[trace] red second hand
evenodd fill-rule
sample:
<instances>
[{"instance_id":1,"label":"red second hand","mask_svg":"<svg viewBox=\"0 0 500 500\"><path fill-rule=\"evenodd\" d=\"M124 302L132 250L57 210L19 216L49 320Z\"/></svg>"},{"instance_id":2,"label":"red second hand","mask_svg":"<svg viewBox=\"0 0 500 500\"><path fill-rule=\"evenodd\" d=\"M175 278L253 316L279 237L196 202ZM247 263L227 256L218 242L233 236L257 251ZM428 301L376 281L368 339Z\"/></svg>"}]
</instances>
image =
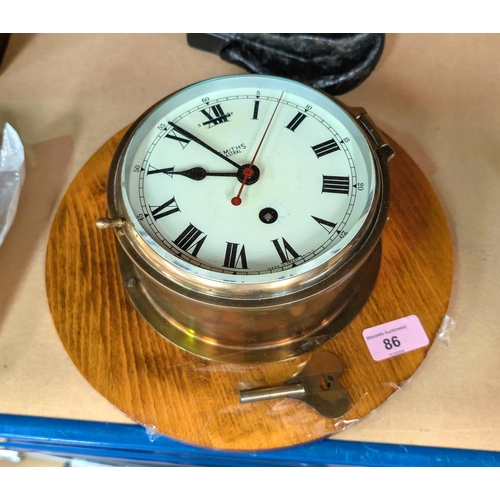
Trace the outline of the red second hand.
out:
<instances>
[{"instance_id":1,"label":"red second hand","mask_svg":"<svg viewBox=\"0 0 500 500\"><path fill-rule=\"evenodd\" d=\"M280 96L278 100L275 108L262 137L255 153L248 167L243 170L244 177L242 183L238 192L236 196L231 199L231 203L235 206L239 206L242 201L240 196L245 185L248 179L252 176L254 172L253 167L257 155L261 147L268 130L277 110L279 104L284 93L284 90Z\"/></svg>"}]
</instances>

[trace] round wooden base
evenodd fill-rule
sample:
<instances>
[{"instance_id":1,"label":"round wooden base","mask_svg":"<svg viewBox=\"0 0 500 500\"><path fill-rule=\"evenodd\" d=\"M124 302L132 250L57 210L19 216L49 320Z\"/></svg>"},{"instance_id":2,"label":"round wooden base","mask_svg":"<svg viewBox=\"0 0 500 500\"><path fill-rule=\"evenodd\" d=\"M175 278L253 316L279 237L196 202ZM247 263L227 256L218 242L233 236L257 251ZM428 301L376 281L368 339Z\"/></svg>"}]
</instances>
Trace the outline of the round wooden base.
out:
<instances>
[{"instance_id":1,"label":"round wooden base","mask_svg":"<svg viewBox=\"0 0 500 500\"><path fill-rule=\"evenodd\" d=\"M70 357L83 375L97 391L132 419L159 432L191 444L220 449L248 451L286 447L323 438L348 427L381 405L413 374L423 360L437 333L447 310L451 289L453 270L451 241L446 219L437 197L419 168L397 144L391 141L397 156L389 164L391 175L391 207L382 238L382 258L377 282L370 298L358 316L340 333L320 348L335 353L345 367L340 383L349 392L350 408L340 419L327 419L300 401L285 399L245 404L239 403L238 392L246 388L280 384L302 370L310 354L280 362L257 365L227 364L200 358L180 349L153 330L134 308L124 288L118 265L114 231L97 229L95 223L98 218L107 216L106 193L107 175L113 153L125 131L121 131L100 148L79 173L65 195L56 215L50 235L46 261L46 282L49 305L58 334ZM429 339L428 345L382 361L373 361L362 334L364 329L410 315L418 316Z\"/></svg>"}]
</instances>

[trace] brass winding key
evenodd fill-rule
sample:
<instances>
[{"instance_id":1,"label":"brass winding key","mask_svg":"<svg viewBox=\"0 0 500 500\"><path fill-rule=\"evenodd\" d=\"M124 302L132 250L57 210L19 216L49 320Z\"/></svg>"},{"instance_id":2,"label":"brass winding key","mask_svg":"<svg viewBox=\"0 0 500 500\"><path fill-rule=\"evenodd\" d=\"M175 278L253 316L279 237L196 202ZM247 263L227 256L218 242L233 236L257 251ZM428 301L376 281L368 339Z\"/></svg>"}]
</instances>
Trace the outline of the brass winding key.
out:
<instances>
[{"instance_id":1,"label":"brass winding key","mask_svg":"<svg viewBox=\"0 0 500 500\"><path fill-rule=\"evenodd\" d=\"M299 400L305 402L322 415L328 418L337 418L345 414L349 407L349 399L347 391L339 384L339 379L342 372L342 366L340 361L333 353L326 351L319 351L310 358L301 372L287 381L282 386L265 387L242 390L239 394L240 403L256 402L285 397Z\"/></svg>"}]
</instances>

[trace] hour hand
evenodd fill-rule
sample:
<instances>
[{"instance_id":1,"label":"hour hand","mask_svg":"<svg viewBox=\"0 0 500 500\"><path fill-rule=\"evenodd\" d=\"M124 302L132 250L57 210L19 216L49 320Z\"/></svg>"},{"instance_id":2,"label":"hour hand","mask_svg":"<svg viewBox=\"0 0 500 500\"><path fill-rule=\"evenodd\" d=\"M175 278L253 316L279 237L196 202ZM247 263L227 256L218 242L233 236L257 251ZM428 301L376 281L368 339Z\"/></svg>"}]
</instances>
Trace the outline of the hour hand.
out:
<instances>
[{"instance_id":1,"label":"hour hand","mask_svg":"<svg viewBox=\"0 0 500 500\"><path fill-rule=\"evenodd\" d=\"M228 177L236 177L238 174L238 172L207 172L204 168L200 167L194 167L190 169L186 170L179 171L175 171L173 167L168 168L152 170L148 174L163 173L170 175L181 175L193 180L198 181L205 179L207 176Z\"/></svg>"},{"instance_id":2,"label":"hour hand","mask_svg":"<svg viewBox=\"0 0 500 500\"><path fill-rule=\"evenodd\" d=\"M226 161L236 168L240 170L241 166L220 152L213 148L191 133L172 122L167 123L172 127L174 131L184 136L185 138L198 144ZM179 140L179 137L170 136L168 133L165 137L177 140Z\"/></svg>"}]
</instances>

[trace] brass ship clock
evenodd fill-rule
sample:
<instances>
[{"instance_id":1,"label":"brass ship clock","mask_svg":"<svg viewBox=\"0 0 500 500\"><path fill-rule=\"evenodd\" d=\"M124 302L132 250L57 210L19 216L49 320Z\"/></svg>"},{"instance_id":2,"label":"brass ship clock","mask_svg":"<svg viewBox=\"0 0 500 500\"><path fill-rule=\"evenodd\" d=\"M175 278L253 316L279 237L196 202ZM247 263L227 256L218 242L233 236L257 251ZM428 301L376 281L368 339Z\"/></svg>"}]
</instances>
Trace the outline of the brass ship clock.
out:
<instances>
[{"instance_id":1,"label":"brass ship clock","mask_svg":"<svg viewBox=\"0 0 500 500\"><path fill-rule=\"evenodd\" d=\"M155 330L181 348L205 358L231 362L256 363L276 361L306 353L332 338L354 318L370 295L377 276L380 259L380 239L389 207L389 181L387 165L394 151L362 108L348 108L332 97L296 81L271 76L234 75L205 80L170 95L145 112L129 129L114 155L108 179L108 217L97 221L99 227L115 227L122 280L134 305Z\"/></svg>"}]
</instances>

